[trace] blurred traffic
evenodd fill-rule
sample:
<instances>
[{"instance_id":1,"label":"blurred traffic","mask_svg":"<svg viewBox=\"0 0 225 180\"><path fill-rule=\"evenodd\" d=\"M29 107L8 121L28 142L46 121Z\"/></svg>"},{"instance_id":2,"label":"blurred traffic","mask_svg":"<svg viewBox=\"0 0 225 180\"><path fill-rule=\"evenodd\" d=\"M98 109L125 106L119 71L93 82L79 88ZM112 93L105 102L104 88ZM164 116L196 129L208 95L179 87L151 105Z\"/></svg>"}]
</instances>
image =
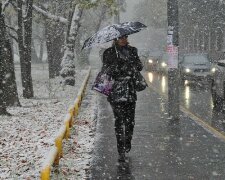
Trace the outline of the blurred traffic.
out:
<instances>
[{"instance_id":1,"label":"blurred traffic","mask_svg":"<svg viewBox=\"0 0 225 180\"><path fill-rule=\"evenodd\" d=\"M180 78L183 83L186 80L198 82L199 81L210 81L212 78L212 76L215 71L215 69L210 61L210 60L207 55L208 54L184 54L180 59L179 66L180 64Z\"/></svg>"},{"instance_id":2,"label":"blurred traffic","mask_svg":"<svg viewBox=\"0 0 225 180\"><path fill-rule=\"evenodd\" d=\"M218 91L218 87L216 87L216 98L221 97L220 101L218 98L215 107L215 100L213 96L211 96L211 83L209 82L207 83L189 83L184 86L182 85L179 86L180 92L180 104L182 107L196 116L200 118L208 124L213 127L219 131L225 132L225 124L223 120L224 116L223 104L225 99L221 98L223 97L221 93L225 92L225 88L219 88L220 91ZM148 81L150 85L150 89L152 89L156 92L161 95L161 97L167 98L168 94L168 81L167 76L156 72L146 72L146 78ZM225 82L225 59L222 64L218 64L221 66L222 65L223 71L223 79L220 75L221 80L217 82ZM222 84L217 83L217 86L222 85ZM216 69L217 67L219 65L216 65Z\"/></svg>"},{"instance_id":3,"label":"blurred traffic","mask_svg":"<svg viewBox=\"0 0 225 180\"><path fill-rule=\"evenodd\" d=\"M224 112L225 108L224 109L225 101L225 59L220 61L216 62L209 58L208 54L204 53L190 53L184 54L179 56L179 70L180 88L185 88L183 93L185 100L186 107L190 107L190 103L188 103L190 100L190 88L197 87L203 87L197 90L202 93L208 92L211 99L212 100L208 100L208 104L213 110L217 111ZM163 93L167 92L168 87L167 86L168 64L168 58L169 58L167 53L164 52L159 55L159 53L153 56L153 53L146 53L145 56L142 56L141 59L144 65L146 72L148 72L148 76L150 83L157 81L161 82L161 92Z\"/></svg>"},{"instance_id":4,"label":"blurred traffic","mask_svg":"<svg viewBox=\"0 0 225 180\"><path fill-rule=\"evenodd\" d=\"M215 70L216 72L215 64L209 57L207 54L201 53L191 53L187 54L184 54L179 56L179 75L181 84L184 85L188 83L211 83L212 80L214 76ZM160 53L162 54L153 55L153 53L148 53L146 52L144 56L141 56L141 59L147 72L156 72L161 74L168 75L168 61L169 57L167 53L165 52Z\"/></svg>"}]
</instances>

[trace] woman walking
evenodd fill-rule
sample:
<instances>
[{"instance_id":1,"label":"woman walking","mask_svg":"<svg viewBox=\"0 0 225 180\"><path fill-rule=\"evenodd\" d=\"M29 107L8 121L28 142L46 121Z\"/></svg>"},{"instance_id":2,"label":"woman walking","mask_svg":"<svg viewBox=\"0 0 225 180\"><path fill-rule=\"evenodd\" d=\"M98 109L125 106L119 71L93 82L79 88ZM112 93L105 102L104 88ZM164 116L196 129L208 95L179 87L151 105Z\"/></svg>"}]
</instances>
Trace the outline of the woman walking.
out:
<instances>
[{"instance_id":1,"label":"woman walking","mask_svg":"<svg viewBox=\"0 0 225 180\"><path fill-rule=\"evenodd\" d=\"M142 70L143 66L138 56L136 48L129 45L128 40L127 41L128 36L123 36L114 40L113 46L105 50L103 54L103 70L114 79L115 83L114 83L112 91L107 100L108 100L112 108L114 114L115 122L115 131L117 142L117 148L119 155L119 159L117 160L124 162L125 160L125 152L129 152L131 149L131 142L133 134L133 131L135 123L135 109L137 97L135 87L135 73Z\"/></svg>"}]
</instances>

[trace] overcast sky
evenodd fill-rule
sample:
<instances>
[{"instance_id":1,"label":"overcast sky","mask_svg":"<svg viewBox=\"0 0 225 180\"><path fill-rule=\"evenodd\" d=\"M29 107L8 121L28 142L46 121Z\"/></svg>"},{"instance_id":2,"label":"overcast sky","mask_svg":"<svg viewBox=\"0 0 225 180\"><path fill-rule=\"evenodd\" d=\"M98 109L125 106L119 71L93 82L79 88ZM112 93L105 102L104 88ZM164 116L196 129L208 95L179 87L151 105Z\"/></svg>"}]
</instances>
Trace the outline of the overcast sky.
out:
<instances>
[{"instance_id":1,"label":"overcast sky","mask_svg":"<svg viewBox=\"0 0 225 180\"><path fill-rule=\"evenodd\" d=\"M121 13L121 22L130 21L132 21L133 15L134 10L133 9L135 4L137 4L141 1L143 0L126 0L127 6L127 11L125 13Z\"/></svg>"},{"instance_id":2,"label":"overcast sky","mask_svg":"<svg viewBox=\"0 0 225 180\"><path fill-rule=\"evenodd\" d=\"M146 37L147 31L145 30L142 31L136 34L129 36L129 41L132 46L135 46L140 49L144 49L148 48L147 42L146 41ZM121 13L120 16L120 21L123 22L130 21L134 21L134 6L144 0L126 0L127 4L127 11L125 13Z\"/></svg>"}]
</instances>

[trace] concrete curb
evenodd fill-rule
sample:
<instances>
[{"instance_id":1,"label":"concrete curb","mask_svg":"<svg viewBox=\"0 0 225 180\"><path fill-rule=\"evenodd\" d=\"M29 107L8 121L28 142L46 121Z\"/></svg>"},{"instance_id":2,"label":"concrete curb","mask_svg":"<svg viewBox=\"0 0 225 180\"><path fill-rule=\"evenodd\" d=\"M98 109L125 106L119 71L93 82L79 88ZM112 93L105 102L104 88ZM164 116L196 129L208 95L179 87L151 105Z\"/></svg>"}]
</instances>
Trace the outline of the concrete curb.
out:
<instances>
[{"instance_id":1,"label":"concrete curb","mask_svg":"<svg viewBox=\"0 0 225 180\"><path fill-rule=\"evenodd\" d=\"M78 115L82 100L85 94L85 92L89 77L90 77L91 67L89 67L88 72L79 90L76 98L73 105L69 108L69 111L66 115L64 119L64 123L59 130L56 136L55 141L55 147L54 145L46 156L45 160L42 166L41 171L40 179L43 180L50 180L51 167L59 164L59 160L63 157L63 148L62 143L63 139L68 139L70 136L70 128L73 126L74 118Z\"/></svg>"}]
</instances>

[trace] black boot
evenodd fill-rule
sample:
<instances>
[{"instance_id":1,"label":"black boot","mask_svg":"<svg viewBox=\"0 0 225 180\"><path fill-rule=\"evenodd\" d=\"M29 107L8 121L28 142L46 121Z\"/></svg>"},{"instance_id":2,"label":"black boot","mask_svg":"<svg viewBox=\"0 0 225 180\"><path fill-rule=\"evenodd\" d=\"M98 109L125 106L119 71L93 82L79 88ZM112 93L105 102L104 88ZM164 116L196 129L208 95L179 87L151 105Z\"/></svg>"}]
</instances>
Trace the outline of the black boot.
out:
<instances>
[{"instance_id":1,"label":"black boot","mask_svg":"<svg viewBox=\"0 0 225 180\"><path fill-rule=\"evenodd\" d=\"M117 148L119 155L123 153L125 153L125 148L126 150L125 145L125 139L123 134L121 133L120 133L116 135L117 141Z\"/></svg>"}]
</instances>

